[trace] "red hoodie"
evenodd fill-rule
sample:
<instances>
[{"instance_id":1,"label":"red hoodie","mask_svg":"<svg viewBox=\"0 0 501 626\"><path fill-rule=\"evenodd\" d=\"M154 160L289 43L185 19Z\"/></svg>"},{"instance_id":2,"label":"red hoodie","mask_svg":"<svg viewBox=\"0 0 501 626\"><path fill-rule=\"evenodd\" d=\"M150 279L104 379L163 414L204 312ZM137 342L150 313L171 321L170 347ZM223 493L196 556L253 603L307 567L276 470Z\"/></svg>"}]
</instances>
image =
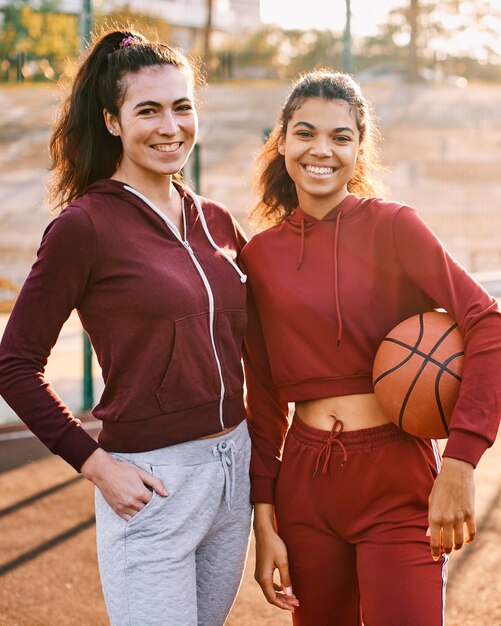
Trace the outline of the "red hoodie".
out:
<instances>
[{"instance_id":1,"label":"red hoodie","mask_svg":"<svg viewBox=\"0 0 501 626\"><path fill-rule=\"evenodd\" d=\"M465 358L462 386L450 424L450 435L444 454L476 464L484 450L495 441L501 406L501 316L496 302L447 252L441 243L411 208L377 199L362 199L350 194L321 221L298 209L283 223L253 237L242 252L241 261L249 279L248 329L245 342L245 360L249 425L253 441L252 473L254 502L272 502L281 451L287 427L287 403L326 397L373 392L372 367L375 354L382 340L394 326L414 314L442 307L456 319L465 338Z\"/></svg>"},{"instance_id":2,"label":"red hoodie","mask_svg":"<svg viewBox=\"0 0 501 626\"><path fill-rule=\"evenodd\" d=\"M245 277L234 263L245 240L225 207L178 188L184 200L185 239L147 200L120 182L107 179L92 184L85 195L71 203L47 228L35 263L12 312L0 346L0 391L8 403L48 448L65 458L77 470L98 446L55 393L44 376L45 364L62 326L75 307L96 351L105 383L103 395L92 413L104 423L98 442L108 451L142 452L206 436L239 423L245 418L241 345L246 322L245 307Z\"/></svg>"}]
</instances>

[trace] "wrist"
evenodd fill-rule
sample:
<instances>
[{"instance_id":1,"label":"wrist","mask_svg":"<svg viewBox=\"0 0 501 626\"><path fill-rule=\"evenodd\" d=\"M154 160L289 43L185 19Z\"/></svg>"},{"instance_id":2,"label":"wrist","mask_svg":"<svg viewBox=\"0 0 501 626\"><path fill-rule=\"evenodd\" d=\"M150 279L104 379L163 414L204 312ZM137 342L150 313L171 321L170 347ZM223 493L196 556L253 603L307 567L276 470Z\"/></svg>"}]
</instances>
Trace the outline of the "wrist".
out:
<instances>
[{"instance_id":1,"label":"wrist","mask_svg":"<svg viewBox=\"0 0 501 626\"><path fill-rule=\"evenodd\" d=\"M469 472L473 472L475 468L470 462L459 459L452 457L443 457L442 462L442 471L445 469L454 469Z\"/></svg>"},{"instance_id":2,"label":"wrist","mask_svg":"<svg viewBox=\"0 0 501 626\"><path fill-rule=\"evenodd\" d=\"M98 448L90 455L82 465L80 471L83 476L90 481L95 484L106 474L106 469L109 465L111 458L102 448Z\"/></svg>"},{"instance_id":3,"label":"wrist","mask_svg":"<svg viewBox=\"0 0 501 626\"><path fill-rule=\"evenodd\" d=\"M276 530L275 523L274 506L271 504L258 503L254 505L254 520L253 524L255 532L268 532Z\"/></svg>"}]
</instances>

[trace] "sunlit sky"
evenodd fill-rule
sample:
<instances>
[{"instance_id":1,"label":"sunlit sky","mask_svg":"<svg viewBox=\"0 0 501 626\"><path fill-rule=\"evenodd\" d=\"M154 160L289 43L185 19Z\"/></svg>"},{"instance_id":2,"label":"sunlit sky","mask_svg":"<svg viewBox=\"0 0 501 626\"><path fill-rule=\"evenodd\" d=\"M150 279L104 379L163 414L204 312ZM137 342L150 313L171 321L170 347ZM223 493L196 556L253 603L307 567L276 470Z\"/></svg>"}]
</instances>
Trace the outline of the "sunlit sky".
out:
<instances>
[{"instance_id":1,"label":"sunlit sky","mask_svg":"<svg viewBox=\"0 0 501 626\"><path fill-rule=\"evenodd\" d=\"M261 17L264 22L276 23L285 28L317 28L322 29L329 28L338 32L343 30L345 22L346 10L345 0L304 0L300 1L288 0L261 0ZM351 0L352 32L356 35L368 35L377 33L377 25L384 21L388 13L392 8L407 4L409 0Z\"/></svg>"}]
</instances>

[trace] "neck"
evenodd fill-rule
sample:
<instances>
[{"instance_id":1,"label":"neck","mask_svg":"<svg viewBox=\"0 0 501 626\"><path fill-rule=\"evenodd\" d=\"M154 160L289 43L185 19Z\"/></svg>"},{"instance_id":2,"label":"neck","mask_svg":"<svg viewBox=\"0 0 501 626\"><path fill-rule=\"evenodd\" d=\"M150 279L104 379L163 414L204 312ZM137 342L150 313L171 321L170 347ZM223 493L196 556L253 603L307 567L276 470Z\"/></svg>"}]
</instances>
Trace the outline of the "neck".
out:
<instances>
[{"instance_id":1,"label":"neck","mask_svg":"<svg viewBox=\"0 0 501 626\"><path fill-rule=\"evenodd\" d=\"M304 198L298 197L299 205L304 212L312 216L318 220L321 220L337 206L347 197L348 193L346 190L345 192L337 194L335 197L331 196L324 198Z\"/></svg>"}]
</instances>

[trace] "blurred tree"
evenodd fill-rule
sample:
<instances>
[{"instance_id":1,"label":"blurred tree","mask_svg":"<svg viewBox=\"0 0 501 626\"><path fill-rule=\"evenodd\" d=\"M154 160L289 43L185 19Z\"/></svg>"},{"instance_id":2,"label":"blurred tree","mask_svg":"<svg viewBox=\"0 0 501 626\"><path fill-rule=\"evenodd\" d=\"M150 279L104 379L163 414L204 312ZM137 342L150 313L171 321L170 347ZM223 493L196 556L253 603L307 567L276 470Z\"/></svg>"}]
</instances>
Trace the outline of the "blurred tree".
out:
<instances>
[{"instance_id":1,"label":"blurred tree","mask_svg":"<svg viewBox=\"0 0 501 626\"><path fill-rule=\"evenodd\" d=\"M341 68L343 61L343 36L328 30L283 30L275 25L270 25L252 33L248 39L235 42L232 47L236 64L242 73L243 68L248 68L248 73L263 76L289 78L314 67L327 66Z\"/></svg>"},{"instance_id":2,"label":"blurred tree","mask_svg":"<svg viewBox=\"0 0 501 626\"><path fill-rule=\"evenodd\" d=\"M460 67L460 63L454 60L458 58L471 58L479 64L490 64L494 69L501 64L501 43L499 35L501 28L501 6L494 0L410 0L406 6L396 8L390 11L386 23L380 27L378 36L365 39L362 46L366 54L378 53L388 60L393 57L396 62L406 61L408 79L417 80L426 69L433 70L440 68L449 72ZM472 70L474 64L468 64Z\"/></svg>"},{"instance_id":3,"label":"blurred tree","mask_svg":"<svg viewBox=\"0 0 501 626\"><path fill-rule=\"evenodd\" d=\"M407 81L412 83L418 81L418 66L419 62L418 58L417 43L418 36L420 4L419 0L410 0L410 3L408 11L408 18L410 30L409 46L408 51Z\"/></svg>"},{"instance_id":4,"label":"blurred tree","mask_svg":"<svg viewBox=\"0 0 501 626\"><path fill-rule=\"evenodd\" d=\"M44 60L38 69L48 78L55 78L53 67L60 70L67 58L75 56L79 50L77 16L58 12L60 3L56 0L43 0L35 4L32 0L13 0L5 5L1 10L3 14L3 21L0 31L0 56L4 58L22 58L24 62Z\"/></svg>"},{"instance_id":5,"label":"blurred tree","mask_svg":"<svg viewBox=\"0 0 501 626\"><path fill-rule=\"evenodd\" d=\"M211 44L212 42L213 16L213 10L214 0L206 0L207 15L206 22L204 30L204 62L206 67L209 72L212 67L212 48Z\"/></svg>"},{"instance_id":6,"label":"blurred tree","mask_svg":"<svg viewBox=\"0 0 501 626\"><path fill-rule=\"evenodd\" d=\"M171 26L168 21L161 18L156 18L148 15L140 14L134 11L130 4L126 3L119 8L105 14L100 10L96 9L94 19L96 33L105 28L109 28L128 29L138 31L150 39L168 42L171 40Z\"/></svg>"}]
</instances>

